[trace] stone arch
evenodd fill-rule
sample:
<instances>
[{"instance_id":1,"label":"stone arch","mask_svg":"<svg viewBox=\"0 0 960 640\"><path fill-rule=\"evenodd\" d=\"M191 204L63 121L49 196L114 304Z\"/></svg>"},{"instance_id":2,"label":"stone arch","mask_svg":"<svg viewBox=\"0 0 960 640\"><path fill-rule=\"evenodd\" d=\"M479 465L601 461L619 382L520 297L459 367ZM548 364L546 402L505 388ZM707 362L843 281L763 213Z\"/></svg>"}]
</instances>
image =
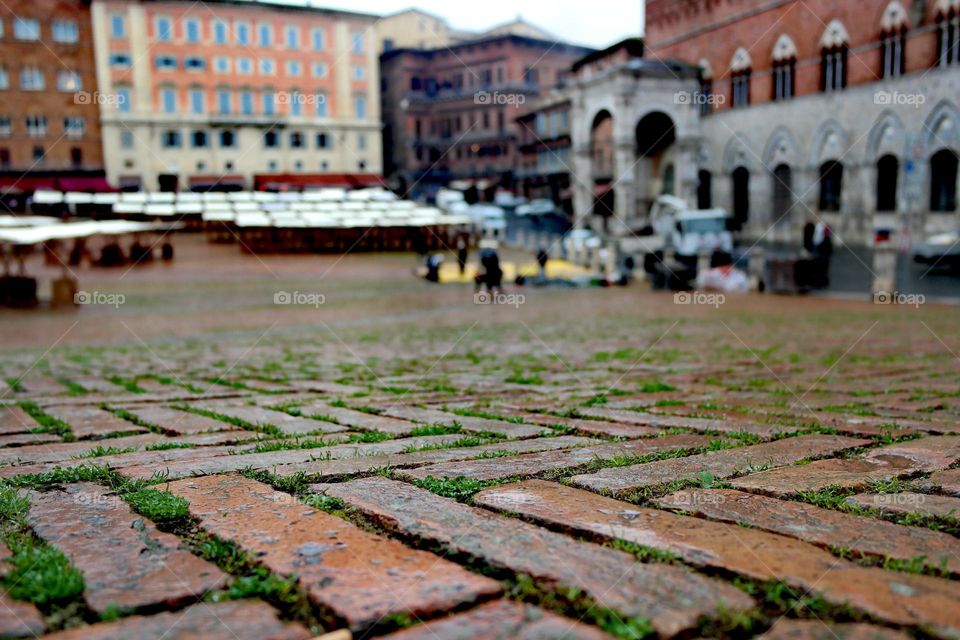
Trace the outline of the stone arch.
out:
<instances>
[{"instance_id":1,"label":"stone arch","mask_svg":"<svg viewBox=\"0 0 960 640\"><path fill-rule=\"evenodd\" d=\"M770 171L780 164L785 164L795 167L801 163L801 158L799 144L790 130L784 126L780 126L772 132L765 146L762 158L763 164Z\"/></svg>"},{"instance_id":2,"label":"stone arch","mask_svg":"<svg viewBox=\"0 0 960 640\"><path fill-rule=\"evenodd\" d=\"M782 62L797 58L798 56L796 44L790 36L786 34L781 34L775 44L772 51L771 58L774 62Z\"/></svg>"},{"instance_id":3,"label":"stone arch","mask_svg":"<svg viewBox=\"0 0 960 640\"><path fill-rule=\"evenodd\" d=\"M743 47L739 47L734 53L731 59L730 66L730 73L736 73L748 70L752 67L752 59L748 50Z\"/></svg>"},{"instance_id":4,"label":"stone arch","mask_svg":"<svg viewBox=\"0 0 960 640\"><path fill-rule=\"evenodd\" d=\"M943 101L936 106L924 122L921 134L924 138L926 149L929 156L943 149L950 149L956 152L960 147L960 112L955 105L947 101Z\"/></svg>"},{"instance_id":5,"label":"stone arch","mask_svg":"<svg viewBox=\"0 0 960 640\"><path fill-rule=\"evenodd\" d=\"M872 163L884 155L893 155L901 158L903 154L906 133L903 123L896 114L888 110L880 115L868 134L867 141L865 162Z\"/></svg>"},{"instance_id":6,"label":"stone arch","mask_svg":"<svg viewBox=\"0 0 960 640\"><path fill-rule=\"evenodd\" d=\"M849 33L841 21L837 19L833 19L826 27L820 39L819 44L821 49L832 49L842 47L848 44L850 40Z\"/></svg>"},{"instance_id":7,"label":"stone arch","mask_svg":"<svg viewBox=\"0 0 960 640\"><path fill-rule=\"evenodd\" d=\"M724 150L723 157L722 172L725 174L731 174L736 168L741 166L753 171L755 167L755 154L751 151L746 137L739 133L735 133L728 142Z\"/></svg>"},{"instance_id":8,"label":"stone arch","mask_svg":"<svg viewBox=\"0 0 960 640\"><path fill-rule=\"evenodd\" d=\"M821 166L824 162L830 160L843 161L847 164L852 163L848 159L850 146L848 132L835 120L831 119L821 124L813 138L813 143L810 149L809 165L816 167Z\"/></svg>"},{"instance_id":9,"label":"stone arch","mask_svg":"<svg viewBox=\"0 0 960 640\"><path fill-rule=\"evenodd\" d=\"M892 0L884 10L880 20L880 31L883 33L898 31L909 27L909 16L902 3L897 0Z\"/></svg>"}]
</instances>

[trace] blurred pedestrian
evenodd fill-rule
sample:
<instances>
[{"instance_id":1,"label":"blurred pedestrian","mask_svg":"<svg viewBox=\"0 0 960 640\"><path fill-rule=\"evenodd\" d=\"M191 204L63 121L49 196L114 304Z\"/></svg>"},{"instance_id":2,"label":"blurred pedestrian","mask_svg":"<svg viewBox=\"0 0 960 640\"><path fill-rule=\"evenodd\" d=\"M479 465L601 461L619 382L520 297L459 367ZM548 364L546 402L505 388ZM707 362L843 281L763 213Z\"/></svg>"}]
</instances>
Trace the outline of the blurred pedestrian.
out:
<instances>
[{"instance_id":1,"label":"blurred pedestrian","mask_svg":"<svg viewBox=\"0 0 960 640\"><path fill-rule=\"evenodd\" d=\"M457 251L457 261L460 275L463 276L465 272L466 265L469 255L469 250L468 243L462 234L458 238L456 247Z\"/></svg>"},{"instance_id":2,"label":"blurred pedestrian","mask_svg":"<svg viewBox=\"0 0 960 640\"><path fill-rule=\"evenodd\" d=\"M538 250L536 259L539 267L540 279L542 280L546 280L547 274L546 270L546 266L549 260L549 255L546 249L541 246Z\"/></svg>"}]
</instances>

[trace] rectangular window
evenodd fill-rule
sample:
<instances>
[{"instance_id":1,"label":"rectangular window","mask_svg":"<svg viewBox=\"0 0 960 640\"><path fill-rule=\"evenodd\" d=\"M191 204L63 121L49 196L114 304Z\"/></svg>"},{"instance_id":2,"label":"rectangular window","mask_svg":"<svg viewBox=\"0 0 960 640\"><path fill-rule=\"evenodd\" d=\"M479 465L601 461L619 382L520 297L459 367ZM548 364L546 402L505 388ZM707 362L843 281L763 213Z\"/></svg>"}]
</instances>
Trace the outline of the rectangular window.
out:
<instances>
[{"instance_id":1,"label":"rectangular window","mask_svg":"<svg viewBox=\"0 0 960 640\"><path fill-rule=\"evenodd\" d=\"M750 101L751 71L747 70L734 74L731 81L732 87L732 108L740 108L748 106Z\"/></svg>"},{"instance_id":2,"label":"rectangular window","mask_svg":"<svg viewBox=\"0 0 960 640\"><path fill-rule=\"evenodd\" d=\"M155 57L155 68L159 71L173 71L177 69L177 59L175 56L163 55Z\"/></svg>"},{"instance_id":3,"label":"rectangular window","mask_svg":"<svg viewBox=\"0 0 960 640\"><path fill-rule=\"evenodd\" d=\"M237 22L234 27L236 43L240 45L250 45L250 28L248 24L243 22Z\"/></svg>"},{"instance_id":4,"label":"rectangular window","mask_svg":"<svg viewBox=\"0 0 960 640\"><path fill-rule=\"evenodd\" d=\"M118 68L129 68L132 64L132 60L129 54L121 53L114 53L109 55L109 63L111 67Z\"/></svg>"},{"instance_id":5,"label":"rectangular window","mask_svg":"<svg viewBox=\"0 0 960 640\"><path fill-rule=\"evenodd\" d=\"M14 18L14 37L19 40L40 40L40 24L37 19L21 18Z\"/></svg>"},{"instance_id":6,"label":"rectangular window","mask_svg":"<svg viewBox=\"0 0 960 640\"><path fill-rule=\"evenodd\" d=\"M12 132L12 127L11 120L9 116L0 116L0 136L9 137Z\"/></svg>"},{"instance_id":7,"label":"rectangular window","mask_svg":"<svg viewBox=\"0 0 960 640\"><path fill-rule=\"evenodd\" d=\"M312 38L312 46L315 51L320 51L324 50L325 46L325 31L321 28L314 28L311 34Z\"/></svg>"},{"instance_id":8,"label":"rectangular window","mask_svg":"<svg viewBox=\"0 0 960 640\"><path fill-rule=\"evenodd\" d=\"M42 137L47 135L47 117L42 115L40 116L27 116L25 120L28 135L32 137Z\"/></svg>"},{"instance_id":9,"label":"rectangular window","mask_svg":"<svg viewBox=\"0 0 960 640\"><path fill-rule=\"evenodd\" d=\"M129 149L133 148L134 144L134 137L132 131L125 129L120 131L120 144L121 148L125 149Z\"/></svg>"},{"instance_id":10,"label":"rectangular window","mask_svg":"<svg viewBox=\"0 0 960 640\"><path fill-rule=\"evenodd\" d=\"M364 35L362 32L354 32L352 39L352 49L353 53L359 54L363 53L364 49L364 41L363 43Z\"/></svg>"},{"instance_id":11,"label":"rectangular window","mask_svg":"<svg viewBox=\"0 0 960 640\"><path fill-rule=\"evenodd\" d=\"M288 60L286 66L286 75L293 77L299 77L302 72L302 67L300 61L292 60Z\"/></svg>"},{"instance_id":12,"label":"rectangular window","mask_svg":"<svg viewBox=\"0 0 960 640\"><path fill-rule=\"evenodd\" d=\"M157 16L155 19L155 38L157 41L166 42L171 41L173 36L172 27L172 23L169 17L163 16Z\"/></svg>"},{"instance_id":13,"label":"rectangular window","mask_svg":"<svg viewBox=\"0 0 960 640\"><path fill-rule=\"evenodd\" d=\"M201 114L205 113L205 95L203 89L190 89L190 104L192 113L197 114Z\"/></svg>"},{"instance_id":14,"label":"rectangular window","mask_svg":"<svg viewBox=\"0 0 960 640\"><path fill-rule=\"evenodd\" d=\"M168 130L163 132L162 137L162 147L167 148L181 148L181 135L179 131L175 130Z\"/></svg>"},{"instance_id":15,"label":"rectangular window","mask_svg":"<svg viewBox=\"0 0 960 640\"><path fill-rule=\"evenodd\" d=\"M322 62L317 62L312 65L312 75L316 78L322 78L326 77L327 73L327 65Z\"/></svg>"},{"instance_id":16,"label":"rectangular window","mask_svg":"<svg viewBox=\"0 0 960 640\"><path fill-rule=\"evenodd\" d=\"M268 75L272 76L275 75L276 69L276 65L274 60L269 58L261 58L259 61L259 71L261 75Z\"/></svg>"},{"instance_id":17,"label":"rectangular window","mask_svg":"<svg viewBox=\"0 0 960 640\"><path fill-rule=\"evenodd\" d=\"M838 91L846 87L847 81L847 50L846 46L830 49L826 49L822 51L821 66L821 89L825 92L829 92Z\"/></svg>"},{"instance_id":18,"label":"rectangular window","mask_svg":"<svg viewBox=\"0 0 960 640\"><path fill-rule=\"evenodd\" d=\"M80 75L75 72L67 70L62 70L58 72L57 81L57 87L59 91L66 92L74 92L82 90L82 83Z\"/></svg>"},{"instance_id":19,"label":"rectangular window","mask_svg":"<svg viewBox=\"0 0 960 640\"><path fill-rule=\"evenodd\" d=\"M322 92L317 92L319 93L315 94L316 116L321 117L327 117L328 113L326 94Z\"/></svg>"},{"instance_id":20,"label":"rectangular window","mask_svg":"<svg viewBox=\"0 0 960 640\"><path fill-rule=\"evenodd\" d=\"M78 139L83 137L85 126L85 120L81 117L66 117L64 120L64 128L65 136L72 139Z\"/></svg>"},{"instance_id":21,"label":"rectangular window","mask_svg":"<svg viewBox=\"0 0 960 640\"><path fill-rule=\"evenodd\" d=\"M20 79L20 88L24 91L41 91L45 89L45 80L43 72L39 68L34 66L25 67L21 70Z\"/></svg>"},{"instance_id":22,"label":"rectangular window","mask_svg":"<svg viewBox=\"0 0 960 640\"><path fill-rule=\"evenodd\" d=\"M274 102L275 104L274 93L271 91L264 91L262 95L262 110L264 115L274 115Z\"/></svg>"},{"instance_id":23,"label":"rectangular window","mask_svg":"<svg viewBox=\"0 0 960 640\"><path fill-rule=\"evenodd\" d=\"M200 20L196 18L190 18L185 20L184 24L185 28L185 40L189 43L199 43L201 38L201 27Z\"/></svg>"},{"instance_id":24,"label":"rectangular window","mask_svg":"<svg viewBox=\"0 0 960 640\"><path fill-rule=\"evenodd\" d=\"M121 87L116 89L117 103L117 109L121 112L130 112L132 107L131 102L131 92L129 88L125 87Z\"/></svg>"},{"instance_id":25,"label":"rectangular window","mask_svg":"<svg viewBox=\"0 0 960 640\"><path fill-rule=\"evenodd\" d=\"M298 92L294 92L291 96L290 105L290 115L294 117L298 117L302 116L303 106L303 95Z\"/></svg>"},{"instance_id":26,"label":"rectangular window","mask_svg":"<svg viewBox=\"0 0 960 640\"><path fill-rule=\"evenodd\" d=\"M329 139L327 133L318 133L316 136L316 145L318 149L327 149L329 144Z\"/></svg>"},{"instance_id":27,"label":"rectangular window","mask_svg":"<svg viewBox=\"0 0 960 640\"><path fill-rule=\"evenodd\" d=\"M214 39L216 44L227 44L228 40L228 31L227 24L221 20L217 20L213 23Z\"/></svg>"},{"instance_id":28,"label":"rectangular window","mask_svg":"<svg viewBox=\"0 0 960 640\"><path fill-rule=\"evenodd\" d=\"M111 32L111 37L117 39L125 37L125 20L123 15L119 14L112 14L110 18Z\"/></svg>"},{"instance_id":29,"label":"rectangular window","mask_svg":"<svg viewBox=\"0 0 960 640\"><path fill-rule=\"evenodd\" d=\"M162 110L163 112L168 114L176 112L176 89L167 88L160 91Z\"/></svg>"},{"instance_id":30,"label":"rectangular window","mask_svg":"<svg viewBox=\"0 0 960 640\"><path fill-rule=\"evenodd\" d=\"M241 57L236 60L237 73L243 75L248 75L252 73L253 64L251 59L247 57Z\"/></svg>"},{"instance_id":31,"label":"rectangular window","mask_svg":"<svg viewBox=\"0 0 960 640\"><path fill-rule=\"evenodd\" d=\"M53 21L52 32L54 41L64 43L74 43L78 42L78 26L76 22L72 21Z\"/></svg>"},{"instance_id":32,"label":"rectangular window","mask_svg":"<svg viewBox=\"0 0 960 640\"><path fill-rule=\"evenodd\" d=\"M353 68L353 76L355 80L363 80L365 77L365 68L361 65L355 65Z\"/></svg>"},{"instance_id":33,"label":"rectangular window","mask_svg":"<svg viewBox=\"0 0 960 640\"><path fill-rule=\"evenodd\" d=\"M355 116L360 119L366 118L366 98L363 96L355 96L354 101L354 108Z\"/></svg>"},{"instance_id":34,"label":"rectangular window","mask_svg":"<svg viewBox=\"0 0 960 640\"><path fill-rule=\"evenodd\" d=\"M286 27L286 44L288 49L297 49L299 46L299 28L296 26L290 25Z\"/></svg>"},{"instance_id":35,"label":"rectangular window","mask_svg":"<svg viewBox=\"0 0 960 640\"><path fill-rule=\"evenodd\" d=\"M185 59L185 69L189 71L202 71L206 69L206 62L205 58L201 57L189 57Z\"/></svg>"},{"instance_id":36,"label":"rectangular window","mask_svg":"<svg viewBox=\"0 0 960 640\"><path fill-rule=\"evenodd\" d=\"M0 90L9 89L9 76L8 72L5 67L0 66Z\"/></svg>"},{"instance_id":37,"label":"rectangular window","mask_svg":"<svg viewBox=\"0 0 960 640\"><path fill-rule=\"evenodd\" d=\"M248 91L242 91L241 94L241 111L243 115L253 115L253 96L252 92Z\"/></svg>"},{"instance_id":38,"label":"rectangular window","mask_svg":"<svg viewBox=\"0 0 960 640\"><path fill-rule=\"evenodd\" d=\"M272 46L272 25L268 23L260 23L258 26L258 39L260 47L268 47Z\"/></svg>"},{"instance_id":39,"label":"rectangular window","mask_svg":"<svg viewBox=\"0 0 960 640\"><path fill-rule=\"evenodd\" d=\"M231 93L227 90L219 90L217 93L218 110L221 115L225 115L231 113Z\"/></svg>"},{"instance_id":40,"label":"rectangular window","mask_svg":"<svg viewBox=\"0 0 960 640\"><path fill-rule=\"evenodd\" d=\"M367 139L365 134L359 133L357 136L357 146L358 150L365 150L367 145Z\"/></svg>"},{"instance_id":41,"label":"rectangular window","mask_svg":"<svg viewBox=\"0 0 960 640\"><path fill-rule=\"evenodd\" d=\"M228 74L230 71L230 58L224 56L220 56L215 58L215 63L214 67L216 72L222 74Z\"/></svg>"}]
</instances>

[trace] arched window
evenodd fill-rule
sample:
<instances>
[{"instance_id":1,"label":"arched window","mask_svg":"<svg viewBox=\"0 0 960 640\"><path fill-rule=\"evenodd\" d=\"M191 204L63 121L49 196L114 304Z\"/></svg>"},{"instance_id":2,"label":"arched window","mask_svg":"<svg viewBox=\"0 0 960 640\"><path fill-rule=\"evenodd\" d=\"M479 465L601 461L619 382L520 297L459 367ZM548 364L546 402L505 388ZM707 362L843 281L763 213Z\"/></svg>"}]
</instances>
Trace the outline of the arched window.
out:
<instances>
[{"instance_id":1,"label":"arched window","mask_svg":"<svg viewBox=\"0 0 960 640\"><path fill-rule=\"evenodd\" d=\"M932 156L930 163L931 176L930 191L930 210L940 212L952 212L957 210L957 195L958 157L956 153L950 150L944 149Z\"/></svg>"},{"instance_id":2,"label":"arched window","mask_svg":"<svg viewBox=\"0 0 960 640\"><path fill-rule=\"evenodd\" d=\"M820 41L821 51L821 89L825 92L831 92L840 90L846 87L847 83L848 33L839 21L833 20L827 27Z\"/></svg>"},{"instance_id":3,"label":"arched window","mask_svg":"<svg viewBox=\"0 0 960 640\"><path fill-rule=\"evenodd\" d=\"M795 79L794 81L797 53L796 46L790 37L785 34L780 36L773 50L773 89L772 100L777 101L790 100L795 94Z\"/></svg>"},{"instance_id":4,"label":"arched window","mask_svg":"<svg viewBox=\"0 0 960 640\"><path fill-rule=\"evenodd\" d=\"M897 186L899 170L899 161L894 155L885 155L877 161L876 210L882 212L888 212L895 211L897 207Z\"/></svg>"},{"instance_id":5,"label":"arched window","mask_svg":"<svg viewBox=\"0 0 960 640\"><path fill-rule=\"evenodd\" d=\"M750 103L750 90L752 70L752 61L748 51L741 47L735 53L731 61L730 69L731 71L731 106L735 108L747 107Z\"/></svg>"},{"instance_id":6,"label":"arched window","mask_svg":"<svg viewBox=\"0 0 960 640\"><path fill-rule=\"evenodd\" d=\"M937 23L938 33L937 66L944 67L957 65L960 60L960 9L955 5L959 3L946 1L937 3Z\"/></svg>"},{"instance_id":7,"label":"arched window","mask_svg":"<svg viewBox=\"0 0 960 640\"><path fill-rule=\"evenodd\" d=\"M828 161L821 165L820 170L820 188L819 209L822 211L839 212L841 208L843 173L843 166L840 162L834 161Z\"/></svg>"},{"instance_id":8,"label":"arched window","mask_svg":"<svg viewBox=\"0 0 960 640\"><path fill-rule=\"evenodd\" d=\"M883 78L892 78L901 76L904 72L906 58L905 53L908 24L907 14L900 2L894 1L887 6L881 21L881 67L880 71Z\"/></svg>"},{"instance_id":9,"label":"arched window","mask_svg":"<svg viewBox=\"0 0 960 640\"><path fill-rule=\"evenodd\" d=\"M697 202L698 209L708 209L712 208L712 175L710 171L704 170L699 170L698 175Z\"/></svg>"},{"instance_id":10,"label":"arched window","mask_svg":"<svg viewBox=\"0 0 960 640\"><path fill-rule=\"evenodd\" d=\"M750 175L749 170L742 166L735 169L732 174L733 190L733 207L732 205L734 223L737 228L741 227L747 222L749 215L749 189Z\"/></svg>"},{"instance_id":11,"label":"arched window","mask_svg":"<svg viewBox=\"0 0 960 640\"><path fill-rule=\"evenodd\" d=\"M773 222L778 223L782 222L788 217L793 205L792 174L791 166L784 164L777 165L773 172Z\"/></svg>"}]
</instances>

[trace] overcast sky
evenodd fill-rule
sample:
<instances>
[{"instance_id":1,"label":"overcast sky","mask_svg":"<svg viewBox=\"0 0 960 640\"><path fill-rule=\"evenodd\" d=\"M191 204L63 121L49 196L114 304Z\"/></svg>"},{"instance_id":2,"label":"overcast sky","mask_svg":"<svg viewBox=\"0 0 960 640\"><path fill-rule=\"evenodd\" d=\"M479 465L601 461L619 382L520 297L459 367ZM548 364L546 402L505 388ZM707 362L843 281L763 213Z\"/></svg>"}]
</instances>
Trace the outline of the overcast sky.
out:
<instances>
[{"instance_id":1,"label":"overcast sky","mask_svg":"<svg viewBox=\"0 0 960 640\"><path fill-rule=\"evenodd\" d=\"M601 48L627 37L639 36L641 28L642 0L341 0L311 0L314 5L380 14L394 13L414 6L446 18L453 28L480 31L514 19L520 14L527 21L537 25L566 41Z\"/></svg>"}]
</instances>

